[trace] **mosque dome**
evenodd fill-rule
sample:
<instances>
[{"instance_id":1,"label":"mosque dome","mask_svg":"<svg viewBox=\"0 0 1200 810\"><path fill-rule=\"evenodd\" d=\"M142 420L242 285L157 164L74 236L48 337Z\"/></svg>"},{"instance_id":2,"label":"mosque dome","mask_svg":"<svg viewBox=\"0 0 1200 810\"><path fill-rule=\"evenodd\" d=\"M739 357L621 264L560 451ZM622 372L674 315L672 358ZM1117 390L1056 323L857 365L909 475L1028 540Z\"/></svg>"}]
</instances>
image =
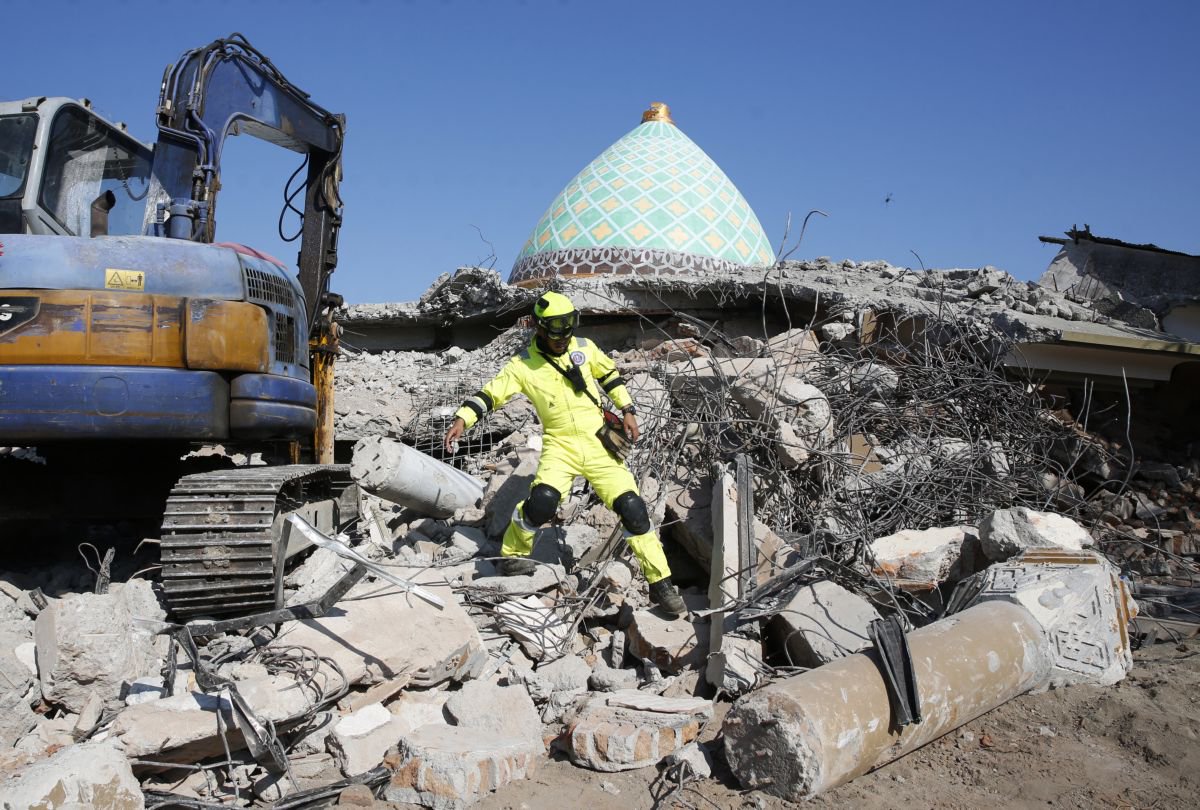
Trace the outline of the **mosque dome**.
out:
<instances>
[{"instance_id":1,"label":"mosque dome","mask_svg":"<svg viewBox=\"0 0 1200 810\"><path fill-rule=\"evenodd\" d=\"M763 267L774 262L774 253L756 215L742 195L717 164L673 123L667 105L656 102L643 115L641 124L618 140L590 163L555 197L523 247L510 275L510 283L533 287L546 277L604 274L670 275L712 275L743 267Z\"/></svg>"}]
</instances>

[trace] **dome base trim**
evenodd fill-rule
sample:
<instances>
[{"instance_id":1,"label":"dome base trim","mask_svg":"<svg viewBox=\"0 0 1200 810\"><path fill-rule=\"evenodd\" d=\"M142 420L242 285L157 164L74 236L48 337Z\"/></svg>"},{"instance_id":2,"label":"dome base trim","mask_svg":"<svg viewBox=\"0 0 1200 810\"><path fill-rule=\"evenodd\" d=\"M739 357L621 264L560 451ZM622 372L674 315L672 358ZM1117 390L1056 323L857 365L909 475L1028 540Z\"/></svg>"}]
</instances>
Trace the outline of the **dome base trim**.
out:
<instances>
[{"instance_id":1,"label":"dome base trim","mask_svg":"<svg viewBox=\"0 0 1200 810\"><path fill-rule=\"evenodd\" d=\"M510 274L509 283L520 286L532 286L547 278L562 276L627 275L648 276L720 276L752 268L765 269L765 264L740 264L707 256L652 248L606 247L590 247L548 251L527 256L518 260Z\"/></svg>"}]
</instances>

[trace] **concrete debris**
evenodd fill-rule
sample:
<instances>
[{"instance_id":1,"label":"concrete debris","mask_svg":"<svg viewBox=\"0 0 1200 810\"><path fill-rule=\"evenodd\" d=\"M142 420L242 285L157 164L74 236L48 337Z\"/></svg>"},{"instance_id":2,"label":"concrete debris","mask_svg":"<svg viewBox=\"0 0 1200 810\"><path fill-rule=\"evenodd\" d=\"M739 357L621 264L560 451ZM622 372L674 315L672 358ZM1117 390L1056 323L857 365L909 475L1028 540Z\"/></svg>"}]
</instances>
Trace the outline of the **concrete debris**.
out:
<instances>
[{"instance_id":1,"label":"concrete debris","mask_svg":"<svg viewBox=\"0 0 1200 810\"><path fill-rule=\"evenodd\" d=\"M389 711L400 721L404 733L408 732L427 725L448 724L445 707L452 693L439 690L428 690L424 691L407 691L388 706Z\"/></svg>"},{"instance_id":2,"label":"concrete debris","mask_svg":"<svg viewBox=\"0 0 1200 810\"><path fill-rule=\"evenodd\" d=\"M347 776L363 773L380 764L384 755L396 742L404 731L403 722L379 702L364 707L340 719L334 726L327 740L328 750L335 758L342 773Z\"/></svg>"},{"instance_id":3,"label":"concrete debris","mask_svg":"<svg viewBox=\"0 0 1200 810\"><path fill-rule=\"evenodd\" d=\"M568 754L574 763L594 770L613 772L648 767L697 738L702 727L712 716L712 706L708 701L693 699L672 699L645 695L640 692L623 691L593 698L580 711L568 729L570 744Z\"/></svg>"},{"instance_id":4,"label":"concrete debris","mask_svg":"<svg viewBox=\"0 0 1200 810\"><path fill-rule=\"evenodd\" d=\"M91 808L95 810L141 810L146 806L142 791L124 754L107 742L92 742L63 748L48 758L27 767L22 772L0 784L0 798L6 808Z\"/></svg>"},{"instance_id":5,"label":"concrete debris","mask_svg":"<svg viewBox=\"0 0 1200 810\"><path fill-rule=\"evenodd\" d=\"M36 718L31 707L40 702L41 695L36 666L30 667L29 653L33 645L31 641L34 625L15 604L0 605L0 747L8 747L36 725Z\"/></svg>"},{"instance_id":6,"label":"concrete debris","mask_svg":"<svg viewBox=\"0 0 1200 810\"><path fill-rule=\"evenodd\" d=\"M59 717L38 717L35 728L29 733L19 739L14 747L36 756L43 756L76 742L74 731L78 715L66 714Z\"/></svg>"},{"instance_id":7,"label":"concrete debris","mask_svg":"<svg viewBox=\"0 0 1200 810\"><path fill-rule=\"evenodd\" d=\"M979 525L979 534L983 550L989 559L999 562L1007 560L1028 549L1055 548L1077 551L1094 544L1090 534L1079 524L1067 517L1053 513L1036 511L1023 507L997 510Z\"/></svg>"},{"instance_id":8,"label":"concrete debris","mask_svg":"<svg viewBox=\"0 0 1200 810\"><path fill-rule=\"evenodd\" d=\"M22 737L37 725L38 717L33 711L30 705L30 700L21 690L7 689L0 692L0 746L7 748L11 747Z\"/></svg>"},{"instance_id":9,"label":"concrete debris","mask_svg":"<svg viewBox=\"0 0 1200 810\"><path fill-rule=\"evenodd\" d=\"M503 736L534 740L540 743L542 738L542 722L529 694L523 686L516 685L502 686L484 681L472 681L463 685L462 689L450 695L445 705L445 712L454 725L483 731ZM580 659L570 658L563 661L577 661Z\"/></svg>"},{"instance_id":10,"label":"concrete debris","mask_svg":"<svg viewBox=\"0 0 1200 810\"><path fill-rule=\"evenodd\" d=\"M411 674L413 685L427 687L452 679L466 679L482 663L483 645L475 625L433 569L421 571L396 570L397 574L420 584L445 600L445 608L440 608L386 585L367 583L356 585L338 605L338 610L320 618L291 622L284 625L275 647L304 646L335 662L350 684L369 684L394 677L402 672ZM331 672L328 676L336 681L339 676Z\"/></svg>"},{"instance_id":11,"label":"concrete debris","mask_svg":"<svg viewBox=\"0 0 1200 810\"><path fill-rule=\"evenodd\" d=\"M982 560L979 546L980 540L974 526L955 526L949 527L902 531L871 542L871 552L874 558L876 572L885 576L935 587L947 582L955 582L975 572L977 566Z\"/></svg>"},{"instance_id":12,"label":"concrete debris","mask_svg":"<svg viewBox=\"0 0 1200 810\"><path fill-rule=\"evenodd\" d=\"M515 595L538 591L545 591L562 587L567 581L566 570L560 564L544 564L536 567L531 574L522 576L498 576L481 577L472 581L472 585L477 588L492 590L502 594L510 594Z\"/></svg>"},{"instance_id":13,"label":"concrete debris","mask_svg":"<svg viewBox=\"0 0 1200 810\"><path fill-rule=\"evenodd\" d=\"M768 632L777 647L785 652L788 665L810 668L818 667L871 646L869 627L871 622L880 618L878 611L863 598L828 579L801 586L783 609L769 621Z\"/></svg>"},{"instance_id":14,"label":"concrete debris","mask_svg":"<svg viewBox=\"0 0 1200 810\"><path fill-rule=\"evenodd\" d=\"M579 657L565 656L557 660L538 665L534 671L534 678L528 682L540 684L539 694L547 697L554 692L579 692L585 690L591 673L591 667Z\"/></svg>"},{"instance_id":15,"label":"concrete debris","mask_svg":"<svg viewBox=\"0 0 1200 810\"><path fill-rule=\"evenodd\" d=\"M701 779L709 778L712 774L712 756L706 748L696 743L692 742L673 752L663 759L663 764L668 768L686 767L687 771L686 775Z\"/></svg>"},{"instance_id":16,"label":"concrete debris","mask_svg":"<svg viewBox=\"0 0 1200 810\"><path fill-rule=\"evenodd\" d=\"M387 801L414 804L437 810L455 810L470 806L489 793L534 774L544 754L543 742L517 736L507 736L477 728L442 725L428 725L403 735L399 740L397 753L384 760L393 773L382 794Z\"/></svg>"},{"instance_id":17,"label":"concrete debris","mask_svg":"<svg viewBox=\"0 0 1200 810\"><path fill-rule=\"evenodd\" d=\"M43 698L75 712L82 710L94 689L108 704L119 702L122 682L157 673L161 668L166 645L166 639L154 635L156 624L166 618L147 580L131 580L108 594L68 594L51 602L38 616L36 623L37 660Z\"/></svg>"},{"instance_id":18,"label":"concrete debris","mask_svg":"<svg viewBox=\"0 0 1200 810\"><path fill-rule=\"evenodd\" d=\"M689 669L701 667L707 659L709 650L709 619L692 619L688 616L673 618L656 611L645 610L634 612L632 622L627 631L629 651L638 658L651 660L659 669L669 673L676 673ZM683 594L685 603L693 610L708 608L708 598L699 595Z\"/></svg>"},{"instance_id":19,"label":"concrete debris","mask_svg":"<svg viewBox=\"0 0 1200 810\"><path fill-rule=\"evenodd\" d=\"M572 628L553 607L545 604L536 596L531 594L519 599L508 599L496 605L496 619L501 631L513 637L533 660L556 657L563 653Z\"/></svg>"},{"instance_id":20,"label":"concrete debris","mask_svg":"<svg viewBox=\"0 0 1200 810\"><path fill-rule=\"evenodd\" d=\"M234 722L231 700L226 695L191 692L127 707L116 716L111 727L111 736L129 758L142 757L174 762L188 762L222 753L226 744L237 751L246 745ZM280 724L306 716L312 707L312 696L301 682L287 675L270 675L237 683L237 689L259 720Z\"/></svg>"},{"instance_id":21,"label":"concrete debris","mask_svg":"<svg viewBox=\"0 0 1200 810\"><path fill-rule=\"evenodd\" d=\"M611 668L601 660L589 676L587 685L590 690L598 692L612 692L635 689L637 688L639 679L636 671L631 669Z\"/></svg>"}]
</instances>

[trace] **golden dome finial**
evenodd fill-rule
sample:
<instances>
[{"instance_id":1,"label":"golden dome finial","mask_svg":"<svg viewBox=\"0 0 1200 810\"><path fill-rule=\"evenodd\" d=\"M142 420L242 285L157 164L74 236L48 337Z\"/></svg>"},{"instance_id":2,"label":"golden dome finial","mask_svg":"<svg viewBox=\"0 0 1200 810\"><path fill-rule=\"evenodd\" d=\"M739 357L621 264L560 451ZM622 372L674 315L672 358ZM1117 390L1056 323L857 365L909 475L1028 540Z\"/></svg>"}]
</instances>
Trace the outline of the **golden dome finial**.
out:
<instances>
[{"instance_id":1,"label":"golden dome finial","mask_svg":"<svg viewBox=\"0 0 1200 810\"><path fill-rule=\"evenodd\" d=\"M642 122L659 121L671 124L675 124L670 115L670 107L665 103L656 101L651 103L649 109L643 112L642 117Z\"/></svg>"}]
</instances>

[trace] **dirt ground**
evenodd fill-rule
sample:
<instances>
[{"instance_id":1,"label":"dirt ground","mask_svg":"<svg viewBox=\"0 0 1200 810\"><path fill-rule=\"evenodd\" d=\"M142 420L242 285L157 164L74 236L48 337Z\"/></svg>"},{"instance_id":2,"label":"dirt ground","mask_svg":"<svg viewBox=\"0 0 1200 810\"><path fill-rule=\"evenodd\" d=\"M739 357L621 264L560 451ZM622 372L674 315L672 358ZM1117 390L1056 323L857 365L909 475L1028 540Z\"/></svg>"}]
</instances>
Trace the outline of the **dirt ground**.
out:
<instances>
[{"instance_id":1,"label":"dirt ground","mask_svg":"<svg viewBox=\"0 0 1200 810\"><path fill-rule=\"evenodd\" d=\"M1107 688L1077 686L1018 698L909 755L805 804L809 807L900 808L1195 808L1200 800L1200 639L1177 643L1160 643L1135 651L1135 668L1123 682ZM629 810L633 808L776 808L796 806L762 792L742 792L724 762L719 738L720 719L729 707L725 703L701 740L716 754L714 778L688 785L676 794L655 769L609 774L580 769L561 759L549 762L529 780L507 786L477 805L483 810L567 810Z\"/></svg>"}]
</instances>

